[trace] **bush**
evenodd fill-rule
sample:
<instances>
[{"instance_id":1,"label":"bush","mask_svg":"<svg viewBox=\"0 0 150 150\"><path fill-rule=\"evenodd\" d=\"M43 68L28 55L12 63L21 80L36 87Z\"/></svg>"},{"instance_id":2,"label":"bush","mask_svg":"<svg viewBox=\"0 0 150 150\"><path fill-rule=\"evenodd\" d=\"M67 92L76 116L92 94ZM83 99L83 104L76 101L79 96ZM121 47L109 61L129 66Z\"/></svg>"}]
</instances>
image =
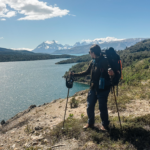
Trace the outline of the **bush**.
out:
<instances>
[{"instance_id":1,"label":"bush","mask_svg":"<svg viewBox=\"0 0 150 150\"><path fill-rule=\"evenodd\" d=\"M143 69L149 69L149 65L145 65L144 64Z\"/></svg>"},{"instance_id":2,"label":"bush","mask_svg":"<svg viewBox=\"0 0 150 150\"><path fill-rule=\"evenodd\" d=\"M70 107L73 108L77 108L79 105L79 101L77 100L73 97L70 102Z\"/></svg>"}]
</instances>

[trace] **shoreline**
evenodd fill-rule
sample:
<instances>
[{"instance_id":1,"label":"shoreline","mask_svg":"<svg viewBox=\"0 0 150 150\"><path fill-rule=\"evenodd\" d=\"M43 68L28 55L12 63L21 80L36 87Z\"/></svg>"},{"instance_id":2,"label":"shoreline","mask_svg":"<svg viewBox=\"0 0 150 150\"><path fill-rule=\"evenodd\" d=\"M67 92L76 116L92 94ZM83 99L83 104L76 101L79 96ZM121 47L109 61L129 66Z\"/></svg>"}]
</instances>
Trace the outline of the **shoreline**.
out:
<instances>
[{"instance_id":1,"label":"shoreline","mask_svg":"<svg viewBox=\"0 0 150 150\"><path fill-rule=\"evenodd\" d=\"M52 100L52 101L48 103L44 103L40 105L38 105L38 106L34 104L29 106L28 108L15 114L15 115L7 120L4 120L5 121L5 125L9 124L11 121L20 117L29 112L34 108L40 108L40 107L55 103L63 99L67 99L65 98L57 98L59 99ZM79 91L75 93L71 96L69 96L69 98L73 97L87 90L82 90L80 91ZM0 122L3 121L3 120L0 120Z\"/></svg>"},{"instance_id":2,"label":"shoreline","mask_svg":"<svg viewBox=\"0 0 150 150\"><path fill-rule=\"evenodd\" d=\"M33 61L41 61L55 59L69 59L69 57L67 58L52 58L44 59L32 60L21 60L9 61L0 61L0 63L11 62L20 62ZM56 63L55 62L55 64L56 64Z\"/></svg>"}]
</instances>

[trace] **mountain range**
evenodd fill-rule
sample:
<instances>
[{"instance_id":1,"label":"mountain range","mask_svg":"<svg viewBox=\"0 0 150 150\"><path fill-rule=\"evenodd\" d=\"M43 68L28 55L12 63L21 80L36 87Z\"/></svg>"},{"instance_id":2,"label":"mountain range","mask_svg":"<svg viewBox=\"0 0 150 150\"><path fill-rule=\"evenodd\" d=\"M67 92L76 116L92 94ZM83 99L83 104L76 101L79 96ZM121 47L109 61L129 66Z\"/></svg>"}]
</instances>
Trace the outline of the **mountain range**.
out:
<instances>
[{"instance_id":1,"label":"mountain range","mask_svg":"<svg viewBox=\"0 0 150 150\"><path fill-rule=\"evenodd\" d=\"M81 42L76 42L73 46L67 45L69 44L61 45L63 44L58 44L58 42L54 40L52 41L48 41L44 42L36 47L33 51L33 52L38 53L42 53L59 54L87 54L91 45L96 44L100 45L100 46L102 49L110 47L114 47L117 50L123 50L127 47L129 47L145 39L146 38L137 38L123 39L119 39L112 37L107 37L105 38L99 38L92 40L84 40Z\"/></svg>"},{"instance_id":2,"label":"mountain range","mask_svg":"<svg viewBox=\"0 0 150 150\"><path fill-rule=\"evenodd\" d=\"M54 41L48 41L44 42L36 47L33 51L33 52L38 53L52 53L57 50L69 49L73 47L66 44L64 45L60 44L59 45L57 41L53 40Z\"/></svg>"}]
</instances>

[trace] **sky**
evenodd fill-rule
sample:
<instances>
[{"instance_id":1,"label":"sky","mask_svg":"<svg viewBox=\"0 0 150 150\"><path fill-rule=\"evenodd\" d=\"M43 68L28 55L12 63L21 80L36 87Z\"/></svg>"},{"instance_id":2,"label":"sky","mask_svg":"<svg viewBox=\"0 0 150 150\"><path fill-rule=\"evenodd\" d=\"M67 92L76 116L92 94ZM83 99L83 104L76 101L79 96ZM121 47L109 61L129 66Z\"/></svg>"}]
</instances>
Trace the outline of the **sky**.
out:
<instances>
[{"instance_id":1,"label":"sky","mask_svg":"<svg viewBox=\"0 0 150 150\"><path fill-rule=\"evenodd\" d=\"M31 50L35 48L40 44L45 41L50 41L55 40L62 44L66 44L73 45L77 42L80 42L84 40L92 40L98 38L114 37L119 39L132 38L150 38L150 0L0 0L0 47L9 48L22 49L26 49Z\"/></svg>"}]
</instances>

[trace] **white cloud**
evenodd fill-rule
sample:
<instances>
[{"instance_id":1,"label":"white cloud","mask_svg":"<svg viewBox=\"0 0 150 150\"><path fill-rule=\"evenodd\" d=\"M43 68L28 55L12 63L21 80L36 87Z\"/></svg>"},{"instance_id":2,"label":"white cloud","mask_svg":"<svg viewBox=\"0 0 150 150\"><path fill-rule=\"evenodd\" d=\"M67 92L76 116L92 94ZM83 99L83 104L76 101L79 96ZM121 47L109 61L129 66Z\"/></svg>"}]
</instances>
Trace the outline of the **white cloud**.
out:
<instances>
[{"instance_id":1,"label":"white cloud","mask_svg":"<svg viewBox=\"0 0 150 150\"><path fill-rule=\"evenodd\" d=\"M20 14L25 15L17 20L44 20L49 18L58 17L62 17L66 15L68 15L69 11L70 10L64 9L63 10L58 7L57 7L56 3L54 6L49 5L45 2L37 0L4 0L0 0L0 17L12 17L16 15L17 13ZM7 5L12 9L13 10L8 9Z\"/></svg>"},{"instance_id":2,"label":"white cloud","mask_svg":"<svg viewBox=\"0 0 150 150\"><path fill-rule=\"evenodd\" d=\"M1 37L0 36L0 40L5 38Z\"/></svg>"},{"instance_id":3,"label":"white cloud","mask_svg":"<svg viewBox=\"0 0 150 150\"><path fill-rule=\"evenodd\" d=\"M34 49L26 48L12 48L10 49L17 50L25 50L32 51Z\"/></svg>"},{"instance_id":4,"label":"white cloud","mask_svg":"<svg viewBox=\"0 0 150 150\"><path fill-rule=\"evenodd\" d=\"M2 17L1 21L5 21L7 19L3 18Z\"/></svg>"},{"instance_id":5,"label":"white cloud","mask_svg":"<svg viewBox=\"0 0 150 150\"><path fill-rule=\"evenodd\" d=\"M16 15L16 12L11 10L8 10L7 7L6 3L7 5L7 0L6 1L2 0L0 0L0 17L3 17L8 18L12 17Z\"/></svg>"},{"instance_id":6,"label":"white cloud","mask_svg":"<svg viewBox=\"0 0 150 150\"><path fill-rule=\"evenodd\" d=\"M98 43L96 42L100 43L107 42L116 41L120 41L125 39L118 39L114 37L107 37L105 38L97 38L93 40L87 39L86 40L84 39L80 42L85 42L89 43L93 42Z\"/></svg>"}]
</instances>

